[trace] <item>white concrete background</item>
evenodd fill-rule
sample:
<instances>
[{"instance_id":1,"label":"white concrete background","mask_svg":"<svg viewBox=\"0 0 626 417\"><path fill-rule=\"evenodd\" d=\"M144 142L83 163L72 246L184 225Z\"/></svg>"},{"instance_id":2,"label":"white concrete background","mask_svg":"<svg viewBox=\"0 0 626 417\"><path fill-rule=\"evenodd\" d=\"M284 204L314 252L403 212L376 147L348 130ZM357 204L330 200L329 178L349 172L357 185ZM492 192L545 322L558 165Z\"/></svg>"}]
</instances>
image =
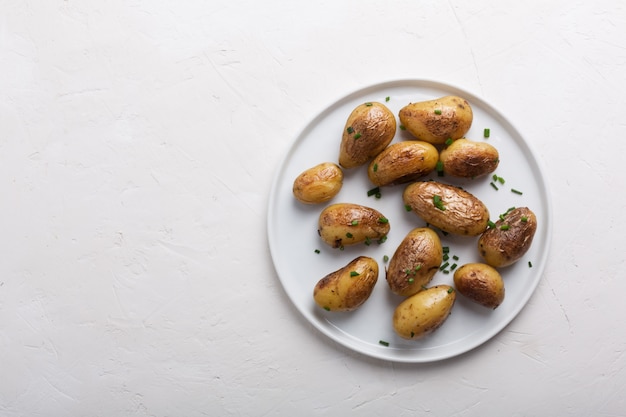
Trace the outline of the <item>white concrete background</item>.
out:
<instances>
[{"instance_id":1,"label":"white concrete background","mask_svg":"<svg viewBox=\"0 0 626 417\"><path fill-rule=\"evenodd\" d=\"M0 416L244 416L329 415L442 416L626 416L625 224L626 150L626 7L619 0L571 1L378 1L112 0L0 0L0 371ZM509 326L488 343L458 358L427 365L396 364L363 357L322 336L300 317L280 286L267 249L266 216L271 178L299 129L332 100L363 86L397 78L428 78L456 85L484 97L515 122L542 158L554 200L554 236L549 264L530 303Z\"/></svg>"}]
</instances>

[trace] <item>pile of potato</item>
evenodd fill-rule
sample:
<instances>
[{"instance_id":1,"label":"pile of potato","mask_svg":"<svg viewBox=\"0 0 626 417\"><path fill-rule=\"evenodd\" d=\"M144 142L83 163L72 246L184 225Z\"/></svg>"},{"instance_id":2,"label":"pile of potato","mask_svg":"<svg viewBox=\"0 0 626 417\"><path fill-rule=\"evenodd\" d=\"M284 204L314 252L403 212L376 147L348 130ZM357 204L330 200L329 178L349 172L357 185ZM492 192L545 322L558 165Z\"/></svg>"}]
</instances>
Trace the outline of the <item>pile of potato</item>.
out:
<instances>
[{"instance_id":1,"label":"pile of potato","mask_svg":"<svg viewBox=\"0 0 626 417\"><path fill-rule=\"evenodd\" d=\"M301 173L294 181L293 192L296 199L305 204L319 204L329 202L342 188L345 170L368 164L367 174L372 184L379 187L404 184L403 201L406 207L426 222L446 233L478 237L477 249L484 262L461 265L454 273L454 286L442 285L427 287L442 264L443 248L438 235L430 227L419 227L409 231L395 251L385 271L390 292L407 298L394 310L392 323L397 335L407 339L418 339L431 333L442 325L450 314L456 299L456 292L490 309L496 309L504 300L504 283L497 269L515 263L529 250L537 225L536 217L529 208L515 208L501 216L497 222L491 223L487 207L477 197L458 187L437 181L419 181L435 170L441 170L452 177L474 178L493 173L499 164L498 150L488 143L471 141L465 137L473 122L472 108L465 99L454 95L408 104L399 111L400 126L415 138L390 145L396 133L397 126L394 114L383 103L369 102L357 106L347 118L339 149L338 163L323 162ZM319 215L318 230L321 239L332 248L384 240L390 230L390 220L375 209L357 204L339 203L326 206ZM359 256L342 268L323 277L314 288L313 295L316 304L329 311L353 311L369 298L378 279L379 265L372 257Z\"/></svg>"}]
</instances>

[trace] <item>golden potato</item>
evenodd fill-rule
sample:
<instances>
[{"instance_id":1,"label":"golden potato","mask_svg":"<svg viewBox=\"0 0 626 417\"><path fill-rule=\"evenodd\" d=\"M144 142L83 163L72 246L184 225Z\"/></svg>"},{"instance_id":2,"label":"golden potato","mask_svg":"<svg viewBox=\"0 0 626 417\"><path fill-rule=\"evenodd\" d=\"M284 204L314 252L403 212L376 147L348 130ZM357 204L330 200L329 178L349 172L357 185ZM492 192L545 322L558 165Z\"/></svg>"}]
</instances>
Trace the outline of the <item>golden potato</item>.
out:
<instances>
[{"instance_id":1,"label":"golden potato","mask_svg":"<svg viewBox=\"0 0 626 417\"><path fill-rule=\"evenodd\" d=\"M487 207L476 197L470 193L457 187L433 181L415 182L406 187L403 194L404 203L423 220L445 232L466 236L477 236L486 230L489 220L489 213Z\"/></svg>"},{"instance_id":2,"label":"golden potato","mask_svg":"<svg viewBox=\"0 0 626 417\"><path fill-rule=\"evenodd\" d=\"M499 164L499 154L496 148L487 143L471 141L462 137L451 144L441 151L440 158L443 166L443 170L446 174L457 177L470 178L479 177L494 172Z\"/></svg>"},{"instance_id":3,"label":"golden potato","mask_svg":"<svg viewBox=\"0 0 626 417\"><path fill-rule=\"evenodd\" d=\"M339 159L339 164L344 168L352 168L363 165L369 161L384 149L392 140L395 135L396 129L396 120L394 114L383 104L376 102L369 102L360 105L354 109L347 119L344 129L340 146Z\"/></svg>"},{"instance_id":4,"label":"golden potato","mask_svg":"<svg viewBox=\"0 0 626 417\"><path fill-rule=\"evenodd\" d=\"M315 286L313 296L316 304L328 311L352 311L359 307L370 297L378 278L379 271L377 262L370 257L360 256L351 261L350 263L336 271L329 274L320 280Z\"/></svg>"},{"instance_id":5,"label":"golden potato","mask_svg":"<svg viewBox=\"0 0 626 417\"><path fill-rule=\"evenodd\" d=\"M537 220L535 215L527 206L510 210L497 221L494 226L485 231L478 240L478 248L480 254L487 264L494 267L503 267L511 265L518 261L529 249L532 243L537 226Z\"/></svg>"},{"instance_id":6,"label":"golden potato","mask_svg":"<svg viewBox=\"0 0 626 417\"><path fill-rule=\"evenodd\" d=\"M373 159L370 163L368 169L368 176L373 185L382 186L400 184L416 180L421 177L426 175L435 169L438 159L438 152L436 148L429 143L421 141L404 141L390 145Z\"/></svg>"},{"instance_id":7,"label":"golden potato","mask_svg":"<svg viewBox=\"0 0 626 417\"><path fill-rule=\"evenodd\" d=\"M384 241L390 230L390 224L388 219L380 212L372 208L356 204L346 203L337 203L326 207L320 214L318 222L318 232L323 241L333 248L338 248L363 242L367 244L376 239L380 242Z\"/></svg>"},{"instance_id":8,"label":"golden potato","mask_svg":"<svg viewBox=\"0 0 626 417\"><path fill-rule=\"evenodd\" d=\"M473 114L471 106L465 99L455 96L446 96L433 100L411 103L402 108L399 112L400 123L413 135L420 140L435 144L443 144L449 138L454 139L458 139L464 136L471 127L473 120Z\"/></svg>"},{"instance_id":9,"label":"golden potato","mask_svg":"<svg viewBox=\"0 0 626 417\"><path fill-rule=\"evenodd\" d=\"M299 175L294 181L293 188L293 193L296 199L301 202L307 204L317 204L329 201L341 190L343 183L343 173L340 167L333 163L328 162L324 162L306 170Z\"/></svg>"},{"instance_id":10,"label":"golden potato","mask_svg":"<svg viewBox=\"0 0 626 417\"><path fill-rule=\"evenodd\" d=\"M409 296L418 292L431 281L441 264L443 255L442 245L438 235L431 228L415 228L407 234L394 253L390 260L386 273L386 279L392 292L402 296Z\"/></svg>"},{"instance_id":11,"label":"golden potato","mask_svg":"<svg viewBox=\"0 0 626 417\"><path fill-rule=\"evenodd\" d=\"M454 286L459 293L471 300L488 308L495 309L503 302L505 295L504 281L498 271L489 265L481 263L469 263L458 268L454 273Z\"/></svg>"},{"instance_id":12,"label":"golden potato","mask_svg":"<svg viewBox=\"0 0 626 417\"><path fill-rule=\"evenodd\" d=\"M393 328L400 337L407 339L420 339L430 334L440 327L449 316L456 299L456 293L452 287L447 285L439 285L421 291L411 296L398 305L393 314Z\"/></svg>"}]
</instances>

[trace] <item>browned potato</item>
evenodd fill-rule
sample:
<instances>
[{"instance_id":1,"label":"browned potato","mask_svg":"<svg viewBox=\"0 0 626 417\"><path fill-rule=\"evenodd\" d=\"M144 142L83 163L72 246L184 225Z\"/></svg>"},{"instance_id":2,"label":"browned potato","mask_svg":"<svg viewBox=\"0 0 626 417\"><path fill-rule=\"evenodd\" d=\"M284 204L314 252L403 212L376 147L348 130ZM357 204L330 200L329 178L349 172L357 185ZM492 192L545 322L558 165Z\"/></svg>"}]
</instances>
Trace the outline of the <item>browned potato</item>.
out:
<instances>
[{"instance_id":1,"label":"browned potato","mask_svg":"<svg viewBox=\"0 0 626 417\"><path fill-rule=\"evenodd\" d=\"M376 102L369 102L360 105L354 109L347 119L343 132L339 155L339 164L345 168L352 168L363 165L369 161L384 149L392 140L395 135L396 129L396 120L394 114L383 104Z\"/></svg>"},{"instance_id":2,"label":"browned potato","mask_svg":"<svg viewBox=\"0 0 626 417\"><path fill-rule=\"evenodd\" d=\"M326 207L320 214L318 224L318 232L323 241L334 248L338 248L363 242L367 243L372 240L384 240L389 232L390 228L389 220L378 211L374 209L361 205L346 203L338 203Z\"/></svg>"},{"instance_id":3,"label":"browned potato","mask_svg":"<svg viewBox=\"0 0 626 417\"><path fill-rule=\"evenodd\" d=\"M379 269L377 262L373 259L365 256L361 256L356 258L348 264L336 271L329 274L320 280L315 286L313 296L316 303L321 307L328 311L352 311L359 307L370 297L378 278Z\"/></svg>"},{"instance_id":4,"label":"browned potato","mask_svg":"<svg viewBox=\"0 0 626 417\"><path fill-rule=\"evenodd\" d=\"M478 244L479 253L484 259L486 263L494 267L503 267L511 265L516 262L527 252L531 245L537 226L537 220L535 215L527 206L510 210L499 219L495 224L495 226L485 231L479 239Z\"/></svg>"},{"instance_id":5,"label":"browned potato","mask_svg":"<svg viewBox=\"0 0 626 417\"><path fill-rule=\"evenodd\" d=\"M411 296L398 305L394 312L393 319L393 328L400 337L407 339L420 339L430 334L440 327L449 316L456 299L456 293L452 287L447 285L438 285L419 292Z\"/></svg>"},{"instance_id":6,"label":"browned potato","mask_svg":"<svg viewBox=\"0 0 626 417\"><path fill-rule=\"evenodd\" d=\"M473 119L473 113L470 105L465 99L455 96L446 96L438 99L408 104L399 111L399 118L401 123L406 129L409 132L419 139L434 144L443 144L449 138L454 139L458 139L464 136L471 127Z\"/></svg>"},{"instance_id":7,"label":"browned potato","mask_svg":"<svg viewBox=\"0 0 626 417\"><path fill-rule=\"evenodd\" d=\"M443 169L446 174L457 177L471 178L478 177L494 172L498 166L499 162L499 154L496 148L489 144L484 142L479 142L471 141L464 138L453 141L453 143L441 151L440 155L440 159L443 165Z\"/></svg>"},{"instance_id":8,"label":"browned potato","mask_svg":"<svg viewBox=\"0 0 626 417\"><path fill-rule=\"evenodd\" d=\"M437 234L431 228L417 228L410 231L397 248L390 261L386 273L386 279L392 292L402 296L409 296L418 292L431 281L441 264L443 255L441 242Z\"/></svg>"},{"instance_id":9,"label":"browned potato","mask_svg":"<svg viewBox=\"0 0 626 417\"><path fill-rule=\"evenodd\" d=\"M495 309L501 304L505 296L505 291L504 282L497 270L490 266L482 263L470 263L462 266L455 271L454 276L454 284L457 291L471 300L488 308Z\"/></svg>"},{"instance_id":10,"label":"browned potato","mask_svg":"<svg viewBox=\"0 0 626 417\"><path fill-rule=\"evenodd\" d=\"M407 186L403 194L404 203L426 222L446 232L467 236L477 236L486 230L489 220L489 213L487 207L476 197L470 193L457 187L432 181L416 182Z\"/></svg>"},{"instance_id":11,"label":"browned potato","mask_svg":"<svg viewBox=\"0 0 626 417\"><path fill-rule=\"evenodd\" d=\"M299 175L295 180L293 186L293 193L296 199L301 202L307 204L316 204L326 202L332 199L341 190L343 183L343 173L340 167L333 163L328 162L324 162L306 170Z\"/></svg>"},{"instance_id":12,"label":"browned potato","mask_svg":"<svg viewBox=\"0 0 626 417\"><path fill-rule=\"evenodd\" d=\"M368 177L373 184L379 186L394 185L413 181L431 172L435 169L438 158L438 153L436 148L429 143L421 141L405 141L390 145L373 159L368 168Z\"/></svg>"}]
</instances>

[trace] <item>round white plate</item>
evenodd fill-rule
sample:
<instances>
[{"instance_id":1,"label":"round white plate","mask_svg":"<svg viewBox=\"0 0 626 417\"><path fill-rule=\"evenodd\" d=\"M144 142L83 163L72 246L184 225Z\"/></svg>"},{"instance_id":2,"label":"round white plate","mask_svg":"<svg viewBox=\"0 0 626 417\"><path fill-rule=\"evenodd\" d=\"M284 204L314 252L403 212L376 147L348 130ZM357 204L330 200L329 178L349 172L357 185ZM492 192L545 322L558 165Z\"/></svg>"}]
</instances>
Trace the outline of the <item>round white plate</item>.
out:
<instances>
[{"instance_id":1,"label":"round white plate","mask_svg":"<svg viewBox=\"0 0 626 417\"><path fill-rule=\"evenodd\" d=\"M536 288L546 264L551 235L551 213L549 194L536 157L525 140L507 119L485 101L470 93L442 83L422 80L398 80L363 88L336 101L318 115L299 133L276 173L272 186L268 210L268 238L272 258L280 280L288 296L305 318L324 334L350 349L372 357L399 362L431 362L456 356L481 345L502 330L523 308ZM439 177L434 173L426 178L461 186L483 201L488 208L493 222L510 207L528 206L537 215L538 227L531 248L519 262L500 271L505 283L506 294L504 302L495 310L489 310L466 299L459 293L451 314L442 327L422 340L404 340L396 335L392 327L392 315L395 307L404 299L391 293L385 278L385 254L390 258L404 237L412 229L426 224L413 213L405 210L401 195L405 185L381 188L382 197L367 196L367 191L373 188L367 176L366 166L344 171L344 185L339 194L329 203L311 206L299 203L292 195L293 180L303 171L322 162L337 162L341 137L347 117L356 106L365 102L377 101L383 103L395 114L408 103L433 99L447 95L457 95L466 99L472 107L474 116L472 127L466 135L468 139L487 142L498 148L501 162L495 174L504 179L505 183L495 182L498 191L491 184L492 176L471 180L456 180L449 176ZM343 250L329 248L317 235L318 215L326 205L339 202L357 203L377 209L389 219L391 228L387 241L381 244L348 246ZM358 310L349 313L327 312L314 303L312 293L317 281L360 255L370 256L378 261L380 269L378 281L371 296ZM450 263L462 264L481 261L477 248L477 238L445 236L438 231L442 241L459 260L449 259ZM430 285L443 284L453 285L453 272L446 274L438 270ZM399 129L392 143L412 138L406 131ZM490 129L490 138L483 137L485 127ZM512 192L511 188L521 191L522 195Z\"/></svg>"}]
</instances>

